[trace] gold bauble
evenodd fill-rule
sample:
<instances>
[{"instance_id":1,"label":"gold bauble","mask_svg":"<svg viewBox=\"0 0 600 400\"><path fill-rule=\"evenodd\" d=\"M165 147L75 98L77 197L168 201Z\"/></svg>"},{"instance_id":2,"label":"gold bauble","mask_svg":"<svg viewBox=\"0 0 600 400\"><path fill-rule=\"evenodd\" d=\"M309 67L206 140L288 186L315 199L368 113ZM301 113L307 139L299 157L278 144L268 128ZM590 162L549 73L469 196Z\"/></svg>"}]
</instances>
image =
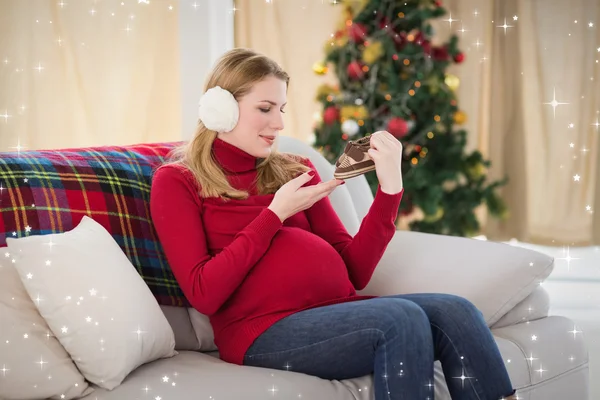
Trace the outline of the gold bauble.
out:
<instances>
[{"instance_id":1,"label":"gold bauble","mask_svg":"<svg viewBox=\"0 0 600 400\"><path fill-rule=\"evenodd\" d=\"M436 95L439 91L440 81L436 76L432 76L425 80L425 82L428 87L429 93L433 95Z\"/></svg>"},{"instance_id":2,"label":"gold bauble","mask_svg":"<svg viewBox=\"0 0 600 400\"><path fill-rule=\"evenodd\" d=\"M478 163L472 167L468 168L466 172L472 179L478 179L482 177L486 171L485 167L482 163Z\"/></svg>"},{"instance_id":3,"label":"gold bauble","mask_svg":"<svg viewBox=\"0 0 600 400\"><path fill-rule=\"evenodd\" d=\"M369 115L366 106L359 106L347 105L341 107L340 114L341 119L353 119L357 120L366 119Z\"/></svg>"},{"instance_id":4,"label":"gold bauble","mask_svg":"<svg viewBox=\"0 0 600 400\"><path fill-rule=\"evenodd\" d=\"M453 91L455 92L458 88L460 84L460 80L456 75L450 74L446 74L444 81L447 86Z\"/></svg>"},{"instance_id":5,"label":"gold bauble","mask_svg":"<svg viewBox=\"0 0 600 400\"><path fill-rule=\"evenodd\" d=\"M453 117L455 123L459 125L464 124L467 120L467 116L465 112L459 110L459 111L456 112Z\"/></svg>"},{"instance_id":6,"label":"gold bauble","mask_svg":"<svg viewBox=\"0 0 600 400\"><path fill-rule=\"evenodd\" d=\"M327 73L328 69L322 62L317 62L313 64L313 71L318 75L323 75Z\"/></svg>"},{"instance_id":7,"label":"gold bauble","mask_svg":"<svg viewBox=\"0 0 600 400\"><path fill-rule=\"evenodd\" d=\"M334 96L339 94L339 89L335 86L330 85L330 84L325 83L320 85L317 89L316 100L320 102L325 100L329 95Z\"/></svg>"},{"instance_id":8,"label":"gold bauble","mask_svg":"<svg viewBox=\"0 0 600 400\"><path fill-rule=\"evenodd\" d=\"M427 215L422 219L426 222L435 222L441 219L444 215L444 210L442 207L438 207L438 208L435 214L433 215Z\"/></svg>"},{"instance_id":9,"label":"gold bauble","mask_svg":"<svg viewBox=\"0 0 600 400\"><path fill-rule=\"evenodd\" d=\"M348 35L345 35L341 36L335 40L335 45L338 47L344 47L348 42Z\"/></svg>"},{"instance_id":10,"label":"gold bauble","mask_svg":"<svg viewBox=\"0 0 600 400\"><path fill-rule=\"evenodd\" d=\"M362 59L368 64L374 64L378 60L379 60L384 53L383 44L379 41L374 41L364 48L362 55Z\"/></svg>"}]
</instances>

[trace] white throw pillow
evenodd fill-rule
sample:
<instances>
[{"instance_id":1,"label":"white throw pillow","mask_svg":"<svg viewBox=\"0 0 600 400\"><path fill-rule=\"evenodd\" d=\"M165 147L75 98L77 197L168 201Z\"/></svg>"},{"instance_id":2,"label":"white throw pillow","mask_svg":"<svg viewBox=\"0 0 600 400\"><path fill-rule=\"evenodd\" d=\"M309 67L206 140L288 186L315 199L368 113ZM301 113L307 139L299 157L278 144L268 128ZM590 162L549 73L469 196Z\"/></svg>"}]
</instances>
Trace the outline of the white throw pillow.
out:
<instances>
[{"instance_id":1,"label":"white throw pillow","mask_svg":"<svg viewBox=\"0 0 600 400\"><path fill-rule=\"evenodd\" d=\"M40 298L35 304L54 334L72 358L83 375L87 380L103 388L110 390L120 385L127 375L141 365L159 359L176 355L174 333L156 300L145 283L114 239L104 227L89 217L85 216L73 230L58 234L39 235L15 239L7 237L7 245L12 257L16 260L14 264L31 299Z\"/></svg>"},{"instance_id":2,"label":"white throw pillow","mask_svg":"<svg viewBox=\"0 0 600 400\"><path fill-rule=\"evenodd\" d=\"M27 399L77 399L94 391L85 380L63 347L54 336L26 291L16 270L12 264L9 252L4 247L0 264L0 398L8 400Z\"/></svg>"}]
</instances>

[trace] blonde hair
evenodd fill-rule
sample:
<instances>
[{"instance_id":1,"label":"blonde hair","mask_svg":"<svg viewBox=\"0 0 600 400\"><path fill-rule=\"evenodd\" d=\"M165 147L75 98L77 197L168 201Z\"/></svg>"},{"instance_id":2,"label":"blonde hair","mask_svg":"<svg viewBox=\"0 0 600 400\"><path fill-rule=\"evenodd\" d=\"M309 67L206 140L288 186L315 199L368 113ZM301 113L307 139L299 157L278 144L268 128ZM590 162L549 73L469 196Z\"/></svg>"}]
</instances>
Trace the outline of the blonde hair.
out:
<instances>
[{"instance_id":1,"label":"blonde hair","mask_svg":"<svg viewBox=\"0 0 600 400\"><path fill-rule=\"evenodd\" d=\"M217 132L208 129L199 121L193 138L188 142L172 150L169 156L172 160L162 165L176 164L184 166L192 173L200 188L200 197L219 197L224 200L231 199L247 199L249 195L248 191L234 189L229 183L224 172L212 155L212 145L217 136ZM236 48L225 53L217 62L207 80L204 91L216 86L228 90L238 100L250 91L254 84L268 77L273 76L282 80L289 86L289 76L277 63L269 58L250 49ZM302 157L289 153L281 153L277 151L275 146L269 156L261 160L257 167L256 187L259 194L271 194L276 192L281 186L301 173L311 169L302 162Z\"/></svg>"}]
</instances>

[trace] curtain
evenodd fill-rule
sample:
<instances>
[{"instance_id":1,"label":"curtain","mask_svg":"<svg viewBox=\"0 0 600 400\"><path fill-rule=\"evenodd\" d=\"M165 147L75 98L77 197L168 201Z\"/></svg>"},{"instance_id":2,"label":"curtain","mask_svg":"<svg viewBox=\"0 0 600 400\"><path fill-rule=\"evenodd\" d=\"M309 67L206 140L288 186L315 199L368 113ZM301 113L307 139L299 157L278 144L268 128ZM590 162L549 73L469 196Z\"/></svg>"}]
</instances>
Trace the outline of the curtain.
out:
<instances>
[{"instance_id":1,"label":"curtain","mask_svg":"<svg viewBox=\"0 0 600 400\"><path fill-rule=\"evenodd\" d=\"M12 151L19 145L27 149L47 149L111 144L116 145L161 141L181 140L181 114L178 33L178 20L177 1L172 4L161 1L123 1L118 0L82 1L38 0L34 1L2 0L0 4L0 135L0 151Z\"/></svg>"},{"instance_id":2,"label":"curtain","mask_svg":"<svg viewBox=\"0 0 600 400\"><path fill-rule=\"evenodd\" d=\"M600 117L600 7L595 0L574 0L567 2L559 0L444 0L444 5L451 14L435 21L436 41L442 41L450 34L458 34L467 59L461 64L453 66L447 71L461 79L457 93L459 104L469 117L463 127L469 132L468 150L479 149L492 163L487 176L496 180L508 174L511 182L499 191L510 208L510 216L505 222L486 218L483 208L479 212L487 237L493 240L517 239L534 243L557 245L577 245L600 244L600 167L600 127L596 123ZM319 111L314 95L319 84L335 82L335 76L319 77L312 72L312 64L323 59L323 44L339 22L343 7L319 0L258 2L251 0L238 0L235 24L235 46L255 48L277 60L292 76L285 134L309 141L315 113Z\"/></svg>"},{"instance_id":3,"label":"curtain","mask_svg":"<svg viewBox=\"0 0 600 400\"><path fill-rule=\"evenodd\" d=\"M454 23L453 32L464 35L470 63L452 68L463 84L459 92L459 104L464 104L472 118L469 141L491 159L490 178L499 178L508 173L511 181L501 192L511 211L511 217L506 221L488 220L485 232L492 238L507 239L513 237L523 241L552 245L583 245L600 243L600 223L594 211L600 209L600 175L599 128L596 124L600 115L600 33L595 22L600 20L600 7L595 0L576 0L569 2L554 0L539 0L525 1L511 0L479 2L472 0L448 0L447 6L460 21ZM450 29L448 22L438 21L439 30L447 34ZM458 31L464 25L468 27L466 34Z\"/></svg>"}]
</instances>

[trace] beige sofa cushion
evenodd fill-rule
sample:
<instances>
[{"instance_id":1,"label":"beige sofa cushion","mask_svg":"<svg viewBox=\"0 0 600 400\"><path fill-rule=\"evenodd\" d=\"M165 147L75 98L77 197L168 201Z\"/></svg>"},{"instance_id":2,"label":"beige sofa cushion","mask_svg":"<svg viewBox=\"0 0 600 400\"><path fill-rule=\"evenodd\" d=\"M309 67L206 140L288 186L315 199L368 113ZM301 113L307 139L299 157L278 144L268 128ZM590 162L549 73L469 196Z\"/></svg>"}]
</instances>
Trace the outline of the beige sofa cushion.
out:
<instances>
[{"instance_id":1,"label":"beige sofa cushion","mask_svg":"<svg viewBox=\"0 0 600 400\"><path fill-rule=\"evenodd\" d=\"M32 236L17 239L7 238L8 249L16 260L15 266L30 297L40 296L42 300L36 306L51 329L87 380L103 388L112 389L119 385L129 373L141 365L157 359L176 356L174 334L158 303L145 283L109 232L100 224L91 218L85 216L75 228L64 233Z\"/></svg>"},{"instance_id":2,"label":"beige sofa cushion","mask_svg":"<svg viewBox=\"0 0 600 400\"><path fill-rule=\"evenodd\" d=\"M468 299L483 313L488 325L492 326L517 305L530 295L550 274L554 265L554 259L541 253L501 243L464 238L405 231L397 231L388 246L368 285L360 294L375 295L389 295L407 293L421 293L432 292L454 294Z\"/></svg>"},{"instance_id":3,"label":"beige sofa cushion","mask_svg":"<svg viewBox=\"0 0 600 400\"><path fill-rule=\"evenodd\" d=\"M17 272L11 262L10 255L4 247L0 264L0 398L9 400L50 398L55 399L76 399L93 391L79 371L64 348L54 336L25 289Z\"/></svg>"}]
</instances>

